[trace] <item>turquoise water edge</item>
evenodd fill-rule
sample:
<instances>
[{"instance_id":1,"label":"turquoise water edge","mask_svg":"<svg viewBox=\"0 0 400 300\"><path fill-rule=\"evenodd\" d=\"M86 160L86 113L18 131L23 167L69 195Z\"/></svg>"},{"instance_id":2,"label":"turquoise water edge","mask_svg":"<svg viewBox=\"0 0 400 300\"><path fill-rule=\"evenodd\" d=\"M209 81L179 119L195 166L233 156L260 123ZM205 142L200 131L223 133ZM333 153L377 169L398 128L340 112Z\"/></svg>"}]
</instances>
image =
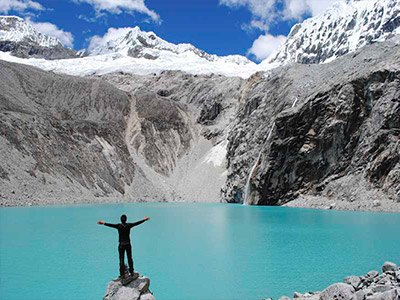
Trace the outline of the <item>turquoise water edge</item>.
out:
<instances>
[{"instance_id":1,"label":"turquoise water edge","mask_svg":"<svg viewBox=\"0 0 400 300\"><path fill-rule=\"evenodd\" d=\"M320 290L335 282L342 281L345 276L354 274L361 275L373 269L378 269L386 259L400 264L400 214L330 211L274 207L255 207L227 204L140 203L136 204L111 204L75 206L29 207L0 208L0 300L102 299L109 280L118 276L117 230L95 224L100 219L112 223L117 223L121 214L126 213L130 222L150 216L151 220L133 229L131 235L135 270L151 278L150 288L157 300L211 300L215 299L232 300L258 300L269 297L276 299L283 295L293 296L294 291L303 292Z\"/></svg>"}]
</instances>

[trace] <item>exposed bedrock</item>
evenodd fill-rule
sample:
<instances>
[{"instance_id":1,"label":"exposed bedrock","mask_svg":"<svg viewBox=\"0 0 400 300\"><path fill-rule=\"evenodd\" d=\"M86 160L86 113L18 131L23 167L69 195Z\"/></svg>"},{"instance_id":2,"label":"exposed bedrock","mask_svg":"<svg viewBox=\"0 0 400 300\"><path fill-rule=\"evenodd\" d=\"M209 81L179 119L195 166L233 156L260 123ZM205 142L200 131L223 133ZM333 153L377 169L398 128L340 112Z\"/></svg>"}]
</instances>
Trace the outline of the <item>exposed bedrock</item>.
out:
<instances>
[{"instance_id":1,"label":"exposed bedrock","mask_svg":"<svg viewBox=\"0 0 400 300\"><path fill-rule=\"evenodd\" d=\"M126 93L101 80L87 79L53 74L22 65L0 62L0 101L0 119L1 189L0 202L5 205L14 205L56 203L92 202L95 198L112 199L135 199L147 193L141 186L146 185L151 190L158 191L143 175L139 167L134 162L125 141L126 118L130 115L131 101Z\"/></svg>"},{"instance_id":2,"label":"exposed bedrock","mask_svg":"<svg viewBox=\"0 0 400 300\"><path fill-rule=\"evenodd\" d=\"M0 41L0 51L5 52L10 52L14 56L21 58L42 58L51 60L73 58L77 58L77 52L71 49L65 48L60 44L56 46L52 47L45 47L32 43L28 41L24 42Z\"/></svg>"},{"instance_id":3,"label":"exposed bedrock","mask_svg":"<svg viewBox=\"0 0 400 300\"><path fill-rule=\"evenodd\" d=\"M84 78L60 75L17 64L1 62L0 98L0 152L2 159L0 174L1 193L0 198L2 205L16 205L58 203L125 201L220 201L220 188L224 183L224 162L227 130L236 112L242 79L236 78L227 78L220 76L193 76L180 72L165 72L159 76L135 76L120 74L109 75L102 78Z\"/></svg>"},{"instance_id":4,"label":"exposed bedrock","mask_svg":"<svg viewBox=\"0 0 400 300\"><path fill-rule=\"evenodd\" d=\"M4 205L114 201L214 201L243 202L245 186L249 181L250 203L258 205L284 205L325 208L400 211L400 46L394 40L372 45L324 65L293 65L255 74L247 80L214 75L191 75L177 71L167 71L158 75L142 76L118 73L91 78L82 78L56 74L17 64L0 62L0 156L0 202Z\"/></svg>"},{"instance_id":5,"label":"exposed bedrock","mask_svg":"<svg viewBox=\"0 0 400 300\"><path fill-rule=\"evenodd\" d=\"M237 111L243 79L237 78L230 78L212 75L190 75L182 72L168 71L156 76L138 76L126 74L114 74L102 76L104 80L129 93L132 97L135 108L128 124L127 131L127 143L131 153L144 172L155 184L165 190L170 201L220 202L220 191L226 179L225 155L226 151L226 138Z\"/></svg>"},{"instance_id":6,"label":"exposed bedrock","mask_svg":"<svg viewBox=\"0 0 400 300\"><path fill-rule=\"evenodd\" d=\"M236 123L229 135L228 156L228 179L224 188L225 198L229 201L241 202L248 173L261 151L261 159L251 181L251 203L261 205L281 205L301 195L325 196L331 199L345 199L345 201L363 201L372 204L377 195L387 198L393 202L400 201L398 193L400 186L400 50L397 44L379 44L364 49L360 52L340 58L333 63L318 66L300 65L275 70L265 76L254 77L248 94L240 109ZM274 121L275 125L270 140L265 140ZM297 104L294 108L290 107L297 98Z\"/></svg>"}]
</instances>

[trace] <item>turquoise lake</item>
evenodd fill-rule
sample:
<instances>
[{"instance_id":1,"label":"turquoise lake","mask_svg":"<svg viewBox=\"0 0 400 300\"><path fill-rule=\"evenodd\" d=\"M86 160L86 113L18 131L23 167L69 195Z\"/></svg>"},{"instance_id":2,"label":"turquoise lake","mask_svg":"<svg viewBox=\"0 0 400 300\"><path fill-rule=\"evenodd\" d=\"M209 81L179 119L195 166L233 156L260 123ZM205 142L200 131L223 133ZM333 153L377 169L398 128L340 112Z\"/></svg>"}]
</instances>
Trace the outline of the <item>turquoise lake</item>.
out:
<instances>
[{"instance_id":1,"label":"turquoise lake","mask_svg":"<svg viewBox=\"0 0 400 300\"><path fill-rule=\"evenodd\" d=\"M79 206L28 207L0 208L0 299L5 300L103 299L108 281L118 276L117 230L95 224L98 219L117 224L122 213L128 214L128 222L133 222L147 216L151 217L150 221L132 229L131 236L135 270L151 278L150 288L158 300L258 300L269 297L276 299L283 295L293 296L294 291L303 292L320 290L348 275L361 275L373 269L379 270L386 259L400 264L400 214L328 211L275 207L251 207L238 205L220 204L141 203L137 204L110 204Z\"/></svg>"}]
</instances>

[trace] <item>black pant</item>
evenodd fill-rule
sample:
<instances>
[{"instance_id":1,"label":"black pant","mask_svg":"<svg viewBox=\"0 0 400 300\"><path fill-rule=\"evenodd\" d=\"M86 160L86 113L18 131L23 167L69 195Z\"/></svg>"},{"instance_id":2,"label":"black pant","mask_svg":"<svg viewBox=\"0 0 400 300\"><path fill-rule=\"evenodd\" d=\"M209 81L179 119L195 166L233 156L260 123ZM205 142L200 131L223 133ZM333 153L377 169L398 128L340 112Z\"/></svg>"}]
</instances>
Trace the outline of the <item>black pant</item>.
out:
<instances>
[{"instance_id":1,"label":"black pant","mask_svg":"<svg viewBox=\"0 0 400 300\"><path fill-rule=\"evenodd\" d=\"M123 276L125 272L125 269L124 256L126 250L128 261L129 267L129 271L132 275L133 271L133 261L132 256L131 245L129 244L119 244L118 250L119 254L120 270L120 275Z\"/></svg>"}]
</instances>

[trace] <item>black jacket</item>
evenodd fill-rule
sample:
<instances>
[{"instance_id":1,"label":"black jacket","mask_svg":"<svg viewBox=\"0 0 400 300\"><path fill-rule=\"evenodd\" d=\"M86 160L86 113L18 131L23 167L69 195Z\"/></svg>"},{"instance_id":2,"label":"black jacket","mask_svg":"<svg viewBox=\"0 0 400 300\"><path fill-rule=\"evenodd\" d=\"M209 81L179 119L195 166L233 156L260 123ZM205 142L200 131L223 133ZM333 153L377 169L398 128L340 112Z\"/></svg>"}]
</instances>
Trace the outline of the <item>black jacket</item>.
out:
<instances>
[{"instance_id":1,"label":"black jacket","mask_svg":"<svg viewBox=\"0 0 400 300\"><path fill-rule=\"evenodd\" d=\"M143 223L146 220L142 220L134 223L116 224L112 224L106 223L103 225L110 227L118 229L119 237L119 243L122 244L130 244L130 229Z\"/></svg>"}]
</instances>

